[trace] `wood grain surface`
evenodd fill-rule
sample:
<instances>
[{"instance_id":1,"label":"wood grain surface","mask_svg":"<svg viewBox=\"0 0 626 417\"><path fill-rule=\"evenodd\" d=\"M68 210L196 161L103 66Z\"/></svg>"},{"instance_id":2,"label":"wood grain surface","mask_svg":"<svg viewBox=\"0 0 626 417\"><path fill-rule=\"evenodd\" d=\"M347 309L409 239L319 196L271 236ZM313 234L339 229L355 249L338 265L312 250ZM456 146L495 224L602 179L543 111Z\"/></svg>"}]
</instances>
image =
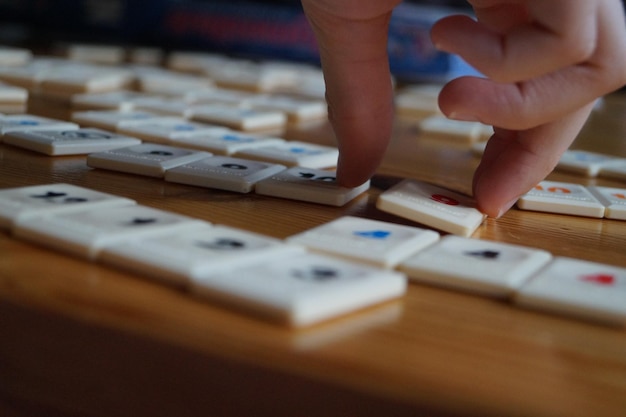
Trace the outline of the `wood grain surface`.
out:
<instances>
[{"instance_id":1,"label":"wood grain surface","mask_svg":"<svg viewBox=\"0 0 626 417\"><path fill-rule=\"evenodd\" d=\"M404 298L305 329L290 329L223 306L198 300L187 294L129 274L13 239L5 232L0 232L0 416L381 416L626 416L626 330L516 308L505 302L413 283ZM392 143L369 193L340 208L254 195L246 195L169 183L162 180L87 168L83 156L51 157L0 144L0 188L66 182L135 199L139 203L280 238L294 234L344 215L353 215L405 224L412 222L375 210L376 195L403 178L417 178L469 193L472 173L479 161L466 146L430 140L419 133L415 121L398 119ZM626 267L626 222L512 210L500 219L488 219L472 237L543 248L555 254ZM626 157L626 98L618 94L606 98L603 108L595 112L573 147ZM289 139L335 144L327 122L312 126L290 127L283 135ZM70 110L61 103L32 99L30 113L67 118ZM626 183L554 172L549 179L626 188Z\"/></svg>"}]
</instances>

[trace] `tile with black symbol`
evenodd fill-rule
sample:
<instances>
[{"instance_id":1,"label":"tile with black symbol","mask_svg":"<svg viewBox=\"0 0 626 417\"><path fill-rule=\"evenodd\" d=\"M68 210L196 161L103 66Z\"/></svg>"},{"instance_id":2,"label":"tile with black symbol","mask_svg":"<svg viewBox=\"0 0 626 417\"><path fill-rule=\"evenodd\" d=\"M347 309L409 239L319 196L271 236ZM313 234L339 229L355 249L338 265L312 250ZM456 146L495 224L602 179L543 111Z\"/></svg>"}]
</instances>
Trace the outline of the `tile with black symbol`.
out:
<instances>
[{"instance_id":1,"label":"tile with black symbol","mask_svg":"<svg viewBox=\"0 0 626 417\"><path fill-rule=\"evenodd\" d=\"M626 325L626 269L610 265L563 257L557 258L519 290L513 300L516 305L523 307L606 324L622 326Z\"/></svg>"},{"instance_id":2,"label":"tile with black symbol","mask_svg":"<svg viewBox=\"0 0 626 417\"><path fill-rule=\"evenodd\" d=\"M87 165L91 167L147 176L160 178L164 177L166 171L177 166L209 157L211 154L207 152L197 151L165 145L146 143L102 152L93 153L87 156Z\"/></svg>"},{"instance_id":3,"label":"tile with black symbol","mask_svg":"<svg viewBox=\"0 0 626 417\"><path fill-rule=\"evenodd\" d=\"M427 117L419 122L419 126L421 134L428 138L448 140L463 143L473 143L484 138L483 130L484 126L477 122L462 121L449 119L442 115L436 115Z\"/></svg>"},{"instance_id":4,"label":"tile with black symbol","mask_svg":"<svg viewBox=\"0 0 626 417\"><path fill-rule=\"evenodd\" d=\"M445 232L463 236L470 236L482 223L486 216L477 209L474 200L468 196L434 185L416 180L406 179L381 194L377 200L376 207L381 210Z\"/></svg>"},{"instance_id":5,"label":"tile with black symbol","mask_svg":"<svg viewBox=\"0 0 626 417\"><path fill-rule=\"evenodd\" d=\"M283 112L275 111L264 111L247 108L231 107L216 105L198 105L193 108L192 120L200 122L222 125L234 129L246 131L281 129L286 125L287 117Z\"/></svg>"},{"instance_id":6,"label":"tile with black symbol","mask_svg":"<svg viewBox=\"0 0 626 417\"><path fill-rule=\"evenodd\" d=\"M199 279L227 268L240 268L249 263L270 262L276 258L304 252L304 248L286 244L279 240L243 230L224 226L212 226L206 223L184 233L176 231L143 238L131 239L118 244L105 247L97 258L103 263L155 278L161 281L180 286L188 286L190 279Z\"/></svg>"},{"instance_id":7,"label":"tile with black symbol","mask_svg":"<svg viewBox=\"0 0 626 417\"><path fill-rule=\"evenodd\" d=\"M10 132L4 135L4 143L49 155L78 155L104 151L112 149L137 145L141 143L139 139L98 129L88 128L81 128L83 129L51 131L24 131Z\"/></svg>"},{"instance_id":8,"label":"tile with black symbol","mask_svg":"<svg viewBox=\"0 0 626 417\"><path fill-rule=\"evenodd\" d=\"M588 177L596 177L602 169L604 167L613 165L618 161L626 161L625 159L599 153L581 150L567 150L561 157L556 167L558 170L576 173L584 175Z\"/></svg>"},{"instance_id":9,"label":"tile with black symbol","mask_svg":"<svg viewBox=\"0 0 626 417\"><path fill-rule=\"evenodd\" d=\"M215 154L224 155L232 155L242 150L275 145L286 142L282 138L253 135L224 128L223 131L214 130L209 132L204 132L197 134L191 134L171 139L171 144L186 147L208 151Z\"/></svg>"},{"instance_id":10,"label":"tile with black symbol","mask_svg":"<svg viewBox=\"0 0 626 417\"><path fill-rule=\"evenodd\" d=\"M256 184L255 191L257 194L328 205L335 206L343 206L369 189L370 185L370 180L359 186L351 188L338 185L336 181L336 175L334 171L321 170L297 167L293 167L260 181Z\"/></svg>"},{"instance_id":11,"label":"tile with black symbol","mask_svg":"<svg viewBox=\"0 0 626 417\"><path fill-rule=\"evenodd\" d=\"M65 130L78 129L79 127L76 123L68 122L61 120L26 114L13 114L0 117L0 136L9 132L22 131L45 130Z\"/></svg>"},{"instance_id":12,"label":"tile with black symbol","mask_svg":"<svg viewBox=\"0 0 626 417\"><path fill-rule=\"evenodd\" d=\"M552 255L546 251L528 247L497 242L447 235L437 243L401 262L398 269L406 274L413 281L500 298L508 298L531 277L552 259Z\"/></svg>"},{"instance_id":13,"label":"tile with black symbol","mask_svg":"<svg viewBox=\"0 0 626 417\"><path fill-rule=\"evenodd\" d=\"M65 183L56 183L4 189L0 190L0 228L11 229L16 221L26 222L31 218L35 217L88 210L105 209L110 207L127 206L137 204L134 200Z\"/></svg>"},{"instance_id":14,"label":"tile with black symbol","mask_svg":"<svg viewBox=\"0 0 626 417\"><path fill-rule=\"evenodd\" d=\"M226 131L227 129L221 126L210 125L201 123L191 122L181 118L171 117L161 117L163 118L150 119L143 122L121 127L116 130L120 133L133 136L152 143L171 144L176 138L184 138L191 135L206 135L214 132L217 133Z\"/></svg>"},{"instance_id":15,"label":"tile with black symbol","mask_svg":"<svg viewBox=\"0 0 626 417\"><path fill-rule=\"evenodd\" d=\"M260 262L207 275L199 279L192 279L191 291L198 296L210 300L222 300L243 310L285 322L295 327L309 325L359 310L363 308L401 297L406 292L406 277L402 274L392 270L377 268L319 254L305 253L296 255L288 254L271 262Z\"/></svg>"},{"instance_id":16,"label":"tile with black symbol","mask_svg":"<svg viewBox=\"0 0 626 417\"><path fill-rule=\"evenodd\" d=\"M146 121L145 120L163 117L154 113L142 111L92 110L86 111L79 111L72 113L71 120L85 127L93 127L116 132L119 128Z\"/></svg>"},{"instance_id":17,"label":"tile with black symbol","mask_svg":"<svg viewBox=\"0 0 626 417\"><path fill-rule=\"evenodd\" d=\"M602 167L599 174L602 177L621 180L626 180L626 159L621 159L614 163Z\"/></svg>"},{"instance_id":18,"label":"tile with black symbol","mask_svg":"<svg viewBox=\"0 0 626 417\"><path fill-rule=\"evenodd\" d=\"M588 189L605 207L604 217L609 219L626 220L626 189L620 188L597 186L589 186Z\"/></svg>"},{"instance_id":19,"label":"tile with black symbol","mask_svg":"<svg viewBox=\"0 0 626 417\"><path fill-rule=\"evenodd\" d=\"M256 183L275 174L284 171L286 166L225 156L214 156L184 164L167 170L164 177L166 181L209 188L213 188L242 193L250 193L254 188Z\"/></svg>"},{"instance_id":20,"label":"tile with black symbol","mask_svg":"<svg viewBox=\"0 0 626 417\"><path fill-rule=\"evenodd\" d=\"M287 241L302 245L313 251L346 258L355 261L368 263L380 267L388 268L395 267L398 263L435 242L439 239L439 234L431 230L350 216L344 216L328 223L287 238Z\"/></svg>"},{"instance_id":21,"label":"tile with black symbol","mask_svg":"<svg viewBox=\"0 0 626 417\"><path fill-rule=\"evenodd\" d=\"M562 182L546 181L542 181L531 190L520 198L517 203L518 208L525 210L590 217L601 218L604 216L605 208L603 204L584 186L577 184Z\"/></svg>"},{"instance_id":22,"label":"tile with black symbol","mask_svg":"<svg viewBox=\"0 0 626 417\"><path fill-rule=\"evenodd\" d=\"M117 245L131 238L135 239L170 232L185 233L206 223L190 217L139 205L120 207L110 207L99 210L85 210L78 212L57 214L31 218L24 221L18 219L15 224L14 233L16 237L60 251L91 260L95 260L99 252L106 246Z\"/></svg>"},{"instance_id":23,"label":"tile with black symbol","mask_svg":"<svg viewBox=\"0 0 626 417\"><path fill-rule=\"evenodd\" d=\"M288 141L275 145L244 149L234 155L244 158L282 164L291 167L296 166L316 169L331 168L336 166L339 154L337 147L326 146L303 142L295 141Z\"/></svg>"}]
</instances>

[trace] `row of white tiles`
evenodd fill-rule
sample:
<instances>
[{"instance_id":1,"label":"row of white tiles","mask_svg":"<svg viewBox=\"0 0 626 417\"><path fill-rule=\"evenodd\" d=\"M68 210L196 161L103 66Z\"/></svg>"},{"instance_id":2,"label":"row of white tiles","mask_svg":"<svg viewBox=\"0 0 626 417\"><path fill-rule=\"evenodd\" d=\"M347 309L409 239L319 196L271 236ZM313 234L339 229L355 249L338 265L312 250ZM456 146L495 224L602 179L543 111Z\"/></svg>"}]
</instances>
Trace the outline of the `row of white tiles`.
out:
<instances>
[{"instance_id":1,"label":"row of white tiles","mask_svg":"<svg viewBox=\"0 0 626 417\"><path fill-rule=\"evenodd\" d=\"M67 184L47 184L0 190L0 227L9 231L13 236L69 254L131 272L189 291L197 297L225 302L244 311L287 322L294 326L305 326L382 302L400 297L405 293L408 280L510 301L512 305L617 326L626 325L626 268L555 256L546 251L528 247L449 235L443 237L431 230L355 217L344 217L281 240L139 205L132 200Z\"/></svg>"}]
</instances>

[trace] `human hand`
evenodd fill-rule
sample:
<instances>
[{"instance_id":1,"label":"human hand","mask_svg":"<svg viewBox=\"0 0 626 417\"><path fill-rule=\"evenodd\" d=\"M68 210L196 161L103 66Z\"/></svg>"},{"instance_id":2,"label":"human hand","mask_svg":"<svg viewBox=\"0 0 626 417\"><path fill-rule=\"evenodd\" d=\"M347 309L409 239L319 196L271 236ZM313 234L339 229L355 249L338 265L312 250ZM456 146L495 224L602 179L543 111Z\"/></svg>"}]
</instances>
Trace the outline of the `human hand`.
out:
<instances>
[{"instance_id":1,"label":"human hand","mask_svg":"<svg viewBox=\"0 0 626 417\"><path fill-rule=\"evenodd\" d=\"M470 0L478 21L465 16L451 16L434 25L432 36L435 45L443 50L460 55L488 78L464 77L450 82L442 91L439 102L442 110L448 117L463 120L477 120L497 127L474 177L474 194L480 210L493 217L499 217L523 194L544 178L554 167L562 154L575 138L588 116L594 99L616 89L626 83L626 33L620 0ZM401 0L301 0L318 38L327 86L330 119L339 141L338 181L343 185L356 186L368 179L375 171L390 140L393 114L393 96L386 53L388 22L392 10Z\"/></svg>"},{"instance_id":2,"label":"human hand","mask_svg":"<svg viewBox=\"0 0 626 417\"><path fill-rule=\"evenodd\" d=\"M626 33L622 3L618 0L471 0L478 21L460 16L447 17L434 26L431 37L437 48L460 55L488 78L463 77L449 83L440 94L439 103L443 112L452 119L477 120L495 127L495 134L490 140L474 177L474 194L480 210L493 217L498 217L511 207L520 195L528 191L552 171L562 154L571 144L587 119L595 99L626 84Z\"/></svg>"}]
</instances>

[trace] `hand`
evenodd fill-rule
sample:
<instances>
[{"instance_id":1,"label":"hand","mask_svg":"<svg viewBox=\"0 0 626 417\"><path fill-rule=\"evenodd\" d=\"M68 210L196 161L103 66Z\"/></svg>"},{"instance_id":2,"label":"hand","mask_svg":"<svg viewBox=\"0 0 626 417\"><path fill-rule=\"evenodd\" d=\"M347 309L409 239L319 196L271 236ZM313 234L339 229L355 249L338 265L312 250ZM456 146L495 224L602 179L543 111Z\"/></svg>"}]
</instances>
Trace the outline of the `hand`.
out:
<instances>
[{"instance_id":1,"label":"hand","mask_svg":"<svg viewBox=\"0 0 626 417\"><path fill-rule=\"evenodd\" d=\"M577 135L588 116L594 99L626 84L626 32L621 1L615 0L472 0L477 20L462 16L448 17L436 24L432 33L433 42L440 49L460 55L488 78L464 77L451 82L443 89L439 100L442 111L449 117L462 120L477 120L496 127L474 178L474 195L481 210L492 217L499 217L522 195L548 174ZM330 119L339 141L338 181L347 186L357 186L375 173L390 139L393 115L393 95L386 52L388 23L391 12L400 0L301 0L317 36L326 80Z\"/></svg>"},{"instance_id":2,"label":"hand","mask_svg":"<svg viewBox=\"0 0 626 417\"><path fill-rule=\"evenodd\" d=\"M446 18L436 24L432 32L433 43L441 49L459 55L489 78L464 77L450 82L440 94L440 107L448 117L463 120L477 120L495 127L495 134L490 140L474 177L474 195L481 210L490 216L498 217L511 207L520 195L528 191L552 171L562 154L571 144L587 119L595 99L626 84L626 34L622 5L619 0L472 0L477 21L459 16Z\"/></svg>"}]
</instances>

